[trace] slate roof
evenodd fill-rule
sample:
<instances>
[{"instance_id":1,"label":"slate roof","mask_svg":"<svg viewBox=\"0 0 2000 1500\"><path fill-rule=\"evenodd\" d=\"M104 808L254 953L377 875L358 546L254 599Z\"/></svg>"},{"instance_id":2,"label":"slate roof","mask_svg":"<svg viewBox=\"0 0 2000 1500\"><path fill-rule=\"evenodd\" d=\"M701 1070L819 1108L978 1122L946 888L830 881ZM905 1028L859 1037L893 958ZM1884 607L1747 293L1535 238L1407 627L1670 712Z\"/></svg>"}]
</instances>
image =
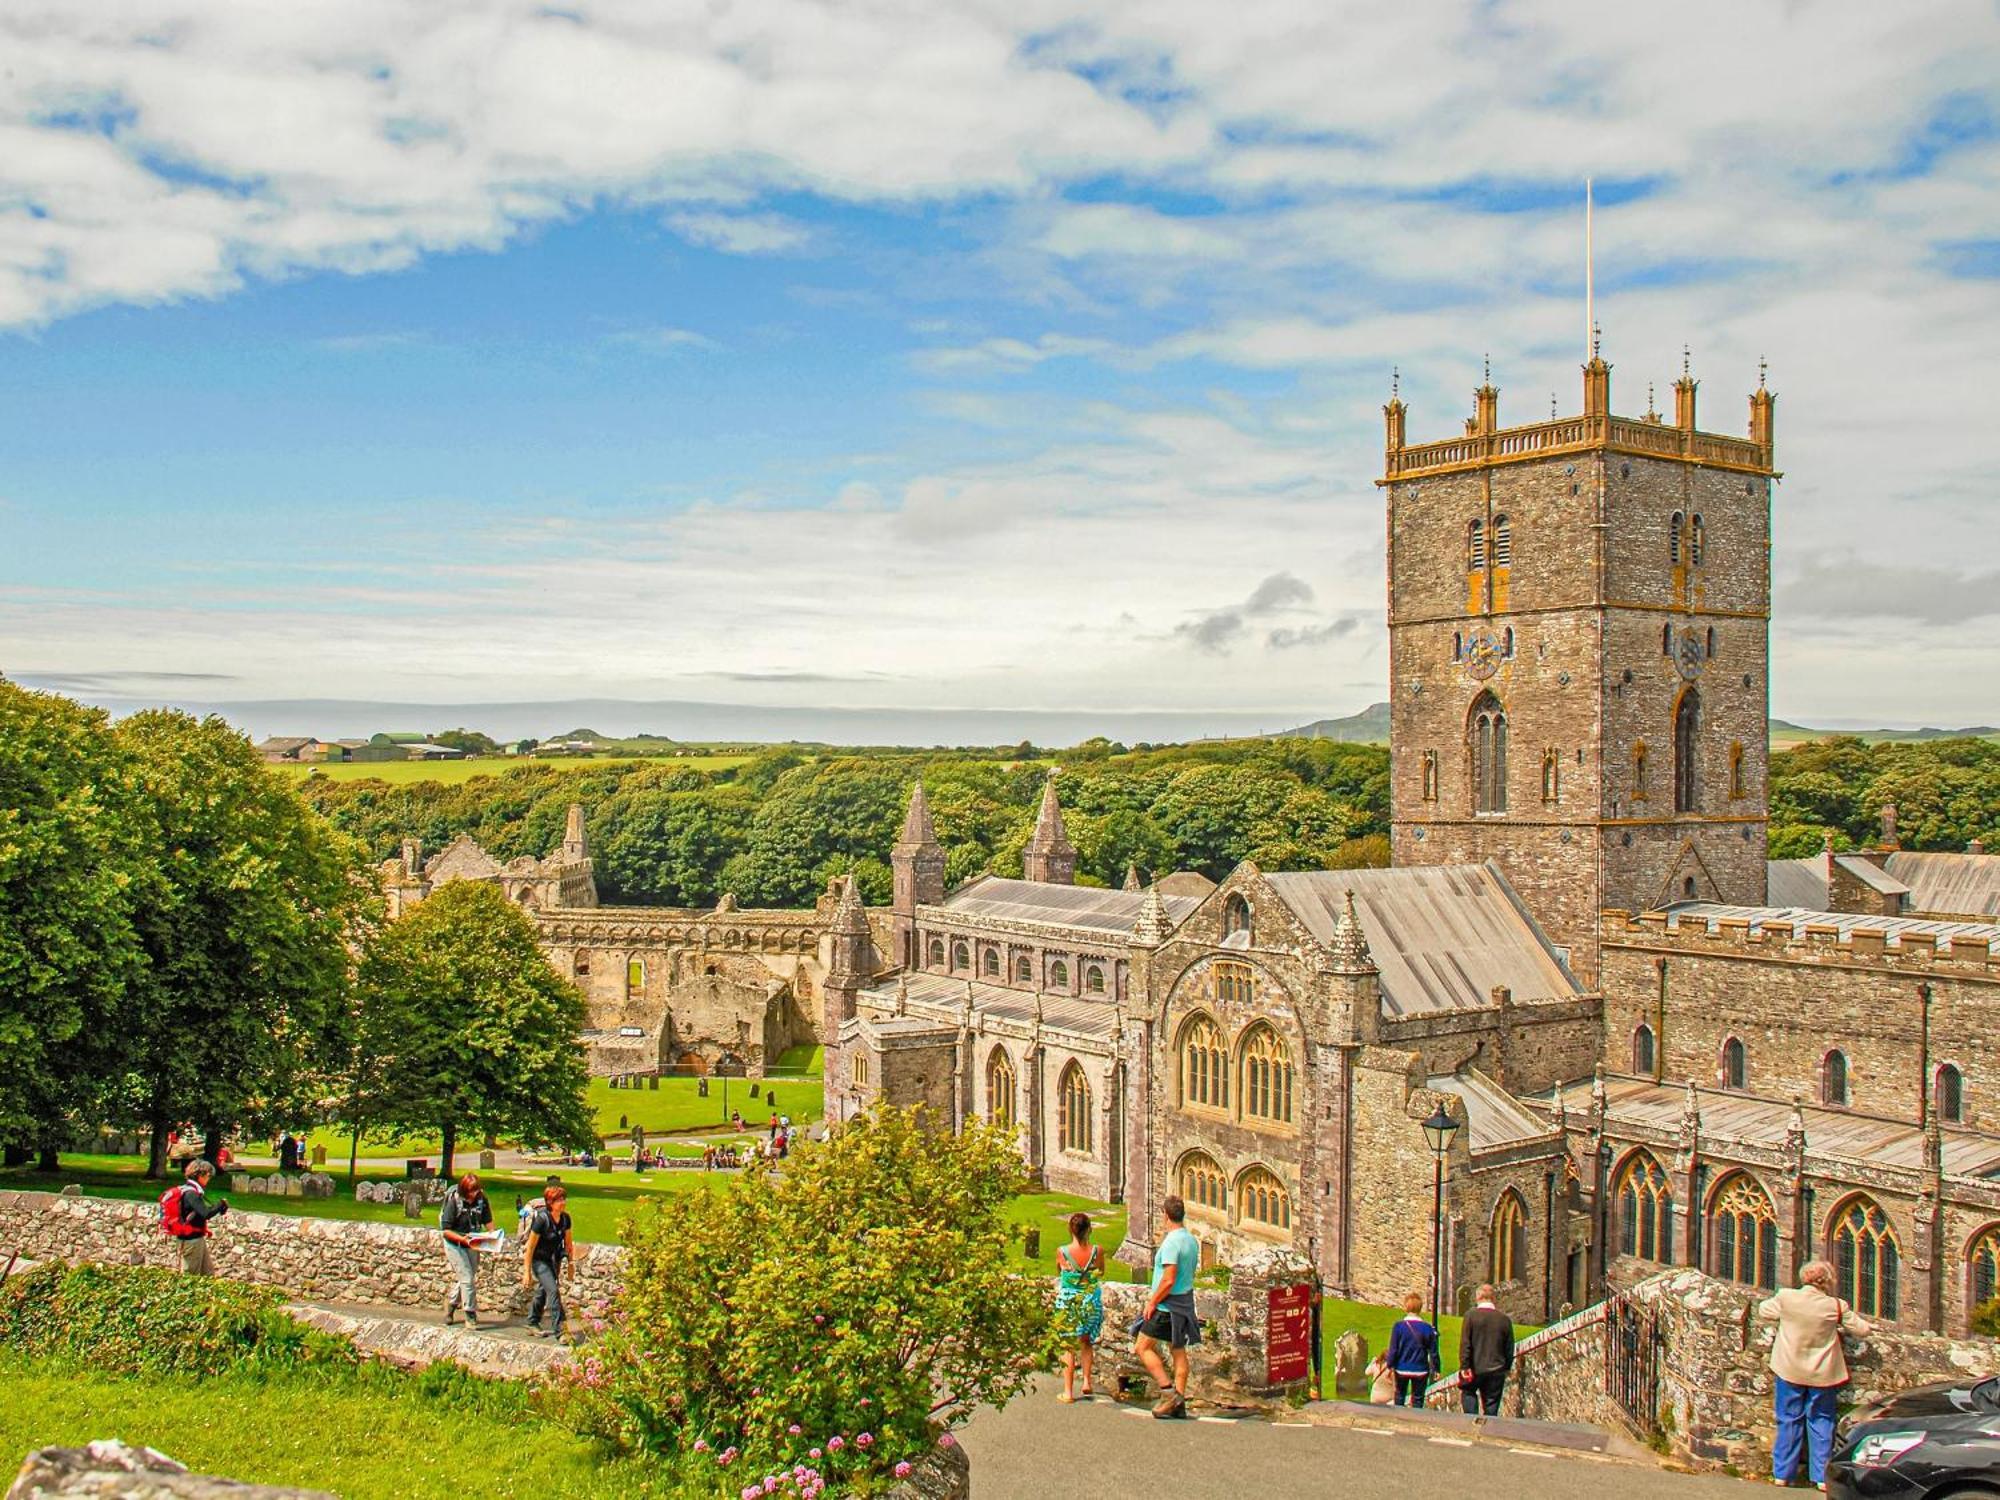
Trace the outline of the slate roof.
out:
<instances>
[{"instance_id":1,"label":"slate roof","mask_svg":"<svg viewBox=\"0 0 2000 1500\"><path fill-rule=\"evenodd\" d=\"M1578 988L1495 865L1489 864L1271 873L1263 878L1320 943L1330 944L1346 892L1352 889L1363 932L1379 972L1385 1014L1407 1015L1491 1007L1493 988L1505 985L1517 1002L1575 998Z\"/></svg>"},{"instance_id":2,"label":"slate roof","mask_svg":"<svg viewBox=\"0 0 2000 1500\"><path fill-rule=\"evenodd\" d=\"M956 1024L962 1013L967 982L966 978L912 971L907 974L907 1013L933 1023ZM1111 1037L1115 1023L1115 1006L1109 997L1043 996L1043 1027L1106 1039ZM1036 1000L1032 991L1011 989L988 981L972 980L971 984L976 1015L1031 1025ZM893 1011L897 1000L898 980L892 980L860 990L860 1001L871 1010Z\"/></svg>"},{"instance_id":3,"label":"slate roof","mask_svg":"<svg viewBox=\"0 0 2000 1500\"><path fill-rule=\"evenodd\" d=\"M1808 926L1833 927L1844 941L1856 930L1883 932L1892 945L1905 933L1929 934L1941 944L1963 937L1991 944L2000 938L2000 923L1970 923L1912 917L1894 917L1870 914L1836 913L1797 907L1749 907L1698 902L1678 904L1668 909L1673 925L1699 921L1713 933L1722 919L1747 922L1751 931L1760 931L1768 922L1789 923L1800 933Z\"/></svg>"},{"instance_id":4,"label":"slate roof","mask_svg":"<svg viewBox=\"0 0 2000 1500\"><path fill-rule=\"evenodd\" d=\"M1829 899L1823 855L1801 858L1773 860L1767 862L1767 902L1773 908L1802 908L1823 911Z\"/></svg>"},{"instance_id":5,"label":"slate roof","mask_svg":"<svg viewBox=\"0 0 2000 1500\"><path fill-rule=\"evenodd\" d=\"M1968 916L1992 916L2000 920L2000 855L1939 852L1898 851L1887 856L1887 873L1909 886L1913 910Z\"/></svg>"},{"instance_id":6,"label":"slate roof","mask_svg":"<svg viewBox=\"0 0 2000 1500\"><path fill-rule=\"evenodd\" d=\"M948 896L942 906L953 916L1030 922L1124 935L1131 934L1144 900L1144 891L1126 891L987 876L974 880ZM1198 897L1163 895L1162 899L1171 922L1177 925L1201 904Z\"/></svg>"},{"instance_id":7,"label":"slate roof","mask_svg":"<svg viewBox=\"0 0 2000 1500\"><path fill-rule=\"evenodd\" d=\"M1458 1095L1464 1103L1469 1147L1475 1152L1549 1136L1551 1123L1533 1113L1489 1078L1473 1069L1459 1074L1434 1076L1425 1085L1434 1092Z\"/></svg>"},{"instance_id":8,"label":"slate roof","mask_svg":"<svg viewBox=\"0 0 2000 1500\"><path fill-rule=\"evenodd\" d=\"M1916 1125L1845 1110L1808 1106L1803 1109L1808 1152L1889 1167L1919 1170L1923 1162L1922 1132ZM1782 1148L1794 1114L1792 1105L1719 1090L1700 1090L1697 1099L1703 1137ZM1613 1122L1677 1132L1685 1109L1686 1084L1657 1084L1646 1078L1606 1077L1607 1117ZM2000 1138L1947 1127L1942 1130L1945 1171L1952 1174L1988 1178L2000 1176ZM1572 1121L1590 1114L1591 1080L1583 1080L1562 1086L1563 1104ZM1540 1097L1552 1102L1556 1091Z\"/></svg>"}]
</instances>

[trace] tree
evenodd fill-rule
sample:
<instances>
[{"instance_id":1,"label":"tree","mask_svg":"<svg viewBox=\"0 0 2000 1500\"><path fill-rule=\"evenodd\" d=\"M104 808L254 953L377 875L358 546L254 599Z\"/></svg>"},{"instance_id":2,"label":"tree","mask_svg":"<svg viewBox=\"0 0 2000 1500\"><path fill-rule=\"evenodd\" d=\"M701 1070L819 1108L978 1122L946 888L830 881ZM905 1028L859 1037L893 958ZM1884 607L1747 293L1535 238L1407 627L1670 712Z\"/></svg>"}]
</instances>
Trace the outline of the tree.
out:
<instances>
[{"instance_id":1,"label":"tree","mask_svg":"<svg viewBox=\"0 0 2000 1500\"><path fill-rule=\"evenodd\" d=\"M318 1108L350 1046L351 946L371 916L374 892L358 848L310 810L286 783L261 763L247 739L217 716L201 720L177 711L151 710L122 721L114 733L133 763L135 829L147 856L136 894L135 924L145 956L131 1015L132 1114L152 1131L151 1175L163 1171L169 1129L192 1120L214 1153L229 1130L287 1124Z\"/></svg>"},{"instance_id":2,"label":"tree","mask_svg":"<svg viewBox=\"0 0 2000 1500\"><path fill-rule=\"evenodd\" d=\"M449 1176L460 1131L570 1147L588 1145L596 1138L587 1101L588 1069L579 1035L587 1023L583 993L552 969L540 949L535 925L491 883L462 881L446 884L397 921L374 933L360 970L360 1031L345 1115L356 1131L441 1134L442 1173Z\"/></svg>"},{"instance_id":3,"label":"tree","mask_svg":"<svg viewBox=\"0 0 2000 1500\"><path fill-rule=\"evenodd\" d=\"M0 679L0 1140L17 1160L29 1144L39 1148L49 1170L71 1122L95 1124L123 1071L128 987L137 969L139 950L131 922L134 861L126 765L110 737L105 714L57 696L31 692Z\"/></svg>"},{"instance_id":4,"label":"tree","mask_svg":"<svg viewBox=\"0 0 2000 1500\"><path fill-rule=\"evenodd\" d=\"M432 743L458 749L470 755L490 755L498 752L499 746L496 741L484 733L461 727L437 732L431 736Z\"/></svg>"},{"instance_id":5,"label":"tree","mask_svg":"<svg viewBox=\"0 0 2000 1500\"><path fill-rule=\"evenodd\" d=\"M607 1439L688 1465L738 1462L749 1475L810 1461L836 1483L887 1470L931 1444L935 1424L952 1425L983 1404L1004 1404L1052 1359L1057 1334L1042 1281L1013 1273L1006 1205L1026 1185L1025 1168L1010 1132L975 1124L961 1134L931 1131L917 1114L879 1108L793 1155L783 1176L761 1170L704 1199L695 1213L646 1204L625 1221L625 1270L607 1333L568 1389L583 1425Z\"/></svg>"}]
</instances>

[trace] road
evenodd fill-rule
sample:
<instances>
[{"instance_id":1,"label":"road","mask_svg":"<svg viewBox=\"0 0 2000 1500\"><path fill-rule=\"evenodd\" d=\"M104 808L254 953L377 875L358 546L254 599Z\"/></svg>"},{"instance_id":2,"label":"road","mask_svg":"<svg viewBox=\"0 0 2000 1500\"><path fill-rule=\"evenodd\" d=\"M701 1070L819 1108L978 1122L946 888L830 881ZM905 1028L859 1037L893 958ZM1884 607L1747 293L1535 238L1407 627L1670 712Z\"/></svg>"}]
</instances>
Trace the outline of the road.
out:
<instances>
[{"instance_id":1,"label":"road","mask_svg":"<svg viewBox=\"0 0 2000 1500\"><path fill-rule=\"evenodd\" d=\"M1000 1412L981 1411L962 1431L978 1500L1046 1500L1063 1494L1159 1494L1177 1500L1236 1500L1251 1494L1285 1497L1336 1493L1369 1496L1413 1494L1505 1497L1529 1494L1540 1500L1746 1500L1746 1482L1721 1476L1672 1473L1631 1463L1486 1445L1464 1447L1420 1434L1379 1435L1346 1429L1249 1421L1155 1422L1144 1407L1125 1408L1107 1401L1065 1407L1054 1399L1054 1386L1046 1383Z\"/></svg>"}]
</instances>

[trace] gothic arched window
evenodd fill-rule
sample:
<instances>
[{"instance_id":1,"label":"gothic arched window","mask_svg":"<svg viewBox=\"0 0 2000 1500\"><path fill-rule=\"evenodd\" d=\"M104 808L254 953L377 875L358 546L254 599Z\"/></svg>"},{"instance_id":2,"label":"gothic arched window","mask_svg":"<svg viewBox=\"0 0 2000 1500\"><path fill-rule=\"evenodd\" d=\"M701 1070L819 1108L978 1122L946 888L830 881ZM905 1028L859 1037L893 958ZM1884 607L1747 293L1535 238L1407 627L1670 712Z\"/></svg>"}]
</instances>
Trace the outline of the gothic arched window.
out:
<instances>
[{"instance_id":1,"label":"gothic arched window","mask_svg":"<svg viewBox=\"0 0 2000 1500\"><path fill-rule=\"evenodd\" d=\"M1487 564L1486 537L1484 520L1476 517L1468 525L1467 566L1469 571L1483 570Z\"/></svg>"},{"instance_id":2,"label":"gothic arched window","mask_svg":"<svg viewBox=\"0 0 2000 1500\"><path fill-rule=\"evenodd\" d=\"M1507 809L1506 765L1507 745L1507 719L1498 699L1488 690L1474 701L1468 719L1468 744L1473 796L1473 812L1478 813L1504 813Z\"/></svg>"},{"instance_id":3,"label":"gothic arched window","mask_svg":"<svg viewBox=\"0 0 2000 1500\"><path fill-rule=\"evenodd\" d=\"M1544 751L1542 774L1542 800L1546 803L1554 803L1560 799L1560 757L1558 751L1553 748L1549 748Z\"/></svg>"},{"instance_id":4,"label":"gothic arched window","mask_svg":"<svg viewBox=\"0 0 2000 1500\"><path fill-rule=\"evenodd\" d=\"M1104 971L1101 966L1092 964L1085 970L1084 988L1088 993L1100 994L1104 992L1106 985Z\"/></svg>"},{"instance_id":5,"label":"gothic arched window","mask_svg":"<svg viewBox=\"0 0 2000 1500\"><path fill-rule=\"evenodd\" d=\"M1739 1038L1731 1037L1724 1043L1721 1054L1722 1087L1740 1090L1746 1088L1747 1070L1747 1048Z\"/></svg>"},{"instance_id":6,"label":"gothic arched window","mask_svg":"<svg viewBox=\"0 0 2000 1500\"><path fill-rule=\"evenodd\" d=\"M1744 749L1741 743L1732 742L1729 753L1730 763L1730 797L1739 799L1747 795L1744 765Z\"/></svg>"},{"instance_id":7,"label":"gothic arched window","mask_svg":"<svg viewBox=\"0 0 2000 1500\"><path fill-rule=\"evenodd\" d=\"M1833 1215L1829 1237L1837 1274L1839 1295L1865 1317L1893 1320L1898 1316L1900 1256L1898 1241L1883 1211L1864 1194L1851 1199Z\"/></svg>"},{"instance_id":8,"label":"gothic arched window","mask_svg":"<svg viewBox=\"0 0 2000 1500\"><path fill-rule=\"evenodd\" d=\"M1701 567L1704 563L1705 541L1705 529L1703 519L1700 513L1695 513L1689 520L1689 543L1688 552L1690 566Z\"/></svg>"},{"instance_id":9,"label":"gothic arched window","mask_svg":"<svg viewBox=\"0 0 2000 1500\"><path fill-rule=\"evenodd\" d=\"M1947 1063L1937 1068L1935 1088L1935 1107L1941 1121L1957 1123L1964 1120L1963 1074L1955 1064Z\"/></svg>"},{"instance_id":10,"label":"gothic arched window","mask_svg":"<svg viewBox=\"0 0 2000 1500\"><path fill-rule=\"evenodd\" d=\"M1250 1004L1254 997L1254 984L1251 968L1239 962L1218 962L1213 967L1214 992L1218 1001L1227 1004Z\"/></svg>"},{"instance_id":11,"label":"gothic arched window","mask_svg":"<svg viewBox=\"0 0 2000 1500\"><path fill-rule=\"evenodd\" d=\"M1231 893L1225 900L1223 911L1224 940L1242 933L1248 939L1252 929L1252 917L1250 905L1240 893Z\"/></svg>"},{"instance_id":12,"label":"gothic arched window","mask_svg":"<svg viewBox=\"0 0 2000 1500\"><path fill-rule=\"evenodd\" d=\"M1683 693L1675 714L1674 743L1675 812L1698 812L1700 805L1697 746L1700 726L1700 698L1697 690L1691 687Z\"/></svg>"},{"instance_id":13,"label":"gothic arched window","mask_svg":"<svg viewBox=\"0 0 2000 1500\"><path fill-rule=\"evenodd\" d=\"M1059 988L1067 988L1069 981L1069 971L1067 963L1062 960L1054 960L1049 967L1049 982L1052 987Z\"/></svg>"},{"instance_id":14,"label":"gothic arched window","mask_svg":"<svg viewBox=\"0 0 2000 1500\"><path fill-rule=\"evenodd\" d=\"M1493 524L1491 553L1493 566L1497 568L1506 568L1511 566L1511 525L1508 515L1502 514L1495 517Z\"/></svg>"},{"instance_id":15,"label":"gothic arched window","mask_svg":"<svg viewBox=\"0 0 2000 1500\"><path fill-rule=\"evenodd\" d=\"M1222 1110L1228 1108L1229 1096L1226 1042L1220 1029L1208 1015L1198 1013L1187 1021L1182 1030L1179 1050L1181 1062L1181 1098L1184 1105Z\"/></svg>"},{"instance_id":16,"label":"gothic arched window","mask_svg":"<svg viewBox=\"0 0 2000 1500\"><path fill-rule=\"evenodd\" d=\"M934 967L942 968L945 963L945 946L942 938L932 938L928 945L928 963Z\"/></svg>"},{"instance_id":17,"label":"gothic arched window","mask_svg":"<svg viewBox=\"0 0 2000 1500\"><path fill-rule=\"evenodd\" d=\"M988 948L982 952L982 973L988 977L998 977L1001 971L1001 963L999 954L997 949Z\"/></svg>"},{"instance_id":18,"label":"gothic arched window","mask_svg":"<svg viewBox=\"0 0 2000 1500\"><path fill-rule=\"evenodd\" d=\"M1776 1217L1770 1199L1760 1185L1745 1173L1729 1176L1714 1197L1711 1212L1714 1275L1750 1286L1776 1290L1777 1281L1778 1241Z\"/></svg>"},{"instance_id":19,"label":"gothic arched window","mask_svg":"<svg viewBox=\"0 0 2000 1500\"><path fill-rule=\"evenodd\" d=\"M1986 1228L1974 1239L1968 1252L1968 1311L1976 1310L2000 1295L2000 1226Z\"/></svg>"},{"instance_id":20,"label":"gothic arched window","mask_svg":"<svg viewBox=\"0 0 2000 1500\"><path fill-rule=\"evenodd\" d=\"M1632 754L1633 765L1632 780L1632 801L1644 801L1648 797L1648 746L1644 740L1639 740L1634 743Z\"/></svg>"},{"instance_id":21,"label":"gothic arched window","mask_svg":"<svg viewBox=\"0 0 2000 1500\"><path fill-rule=\"evenodd\" d=\"M1423 801L1435 801L1438 797L1438 764L1437 751L1430 749L1422 751L1421 769Z\"/></svg>"},{"instance_id":22,"label":"gothic arched window","mask_svg":"<svg viewBox=\"0 0 2000 1500\"><path fill-rule=\"evenodd\" d=\"M1247 1030L1240 1045L1240 1097L1243 1116L1248 1119L1289 1126L1294 1120L1294 1068L1290 1052L1284 1041L1269 1024L1260 1023Z\"/></svg>"},{"instance_id":23,"label":"gothic arched window","mask_svg":"<svg viewBox=\"0 0 2000 1500\"><path fill-rule=\"evenodd\" d=\"M1841 1050L1833 1050L1826 1055L1822 1063L1822 1102L1827 1105L1844 1107L1850 1103L1848 1059Z\"/></svg>"},{"instance_id":24,"label":"gothic arched window","mask_svg":"<svg viewBox=\"0 0 2000 1500\"><path fill-rule=\"evenodd\" d=\"M1685 517L1683 512L1675 511L1672 515L1670 523L1669 549L1671 566L1678 566L1682 563L1683 535L1685 524Z\"/></svg>"},{"instance_id":25,"label":"gothic arched window","mask_svg":"<svg viewBox=\"0 0 2000 1500\"><path fill-rule=\"evenodd\" d=\"M1629 1159L1616 1179L1613 1196L1618 1206L1619 1247L1622 1253L1651 1261L1672 1262L1672 1193L1666 1172L1650 1154L1640 1150Z\"/></svg>"},{"instance_id":26,"label":"gothic arched window","mask_svg":"<svg viewBox=\"0 0 2000 1500\"><path fill-rule=\"evenodd\" d=\"M1526 1211L1519 1194L1510 1188L1502 1194L1493 1212L1490 1229L1489 1281L1497 1284L1515 1280L1524 1274L1527 1260Z\"/></svg>"},{"instance_id":27,"label":"gothic arched window","mask_svg":"<svg viewBox=\"0 0 2000 1500\"><path fill-rule=\"evenodd\" d=\"M1236 1184L1236 1200L1240 1221L1247 1226L1289 1233L1291 1227L1291 1204L1289 1192L1281 1181L1267 1169L1253 1165L1240 1175Z\"/></svg>"},{"instance_id":28,"label":"gothic arched window","mask_svg":"<svg viewBox=\"0 0 2000 1500\"><path fill-rule=\"evenodd\" d=\"M1013 979L1019 983L1031 983L1033 978L1032 962L1028 956L1020 955L1015 959L1013 969Z\"/></svg>"},{"instance_id":29,"label":"gothic arched window","mask_svg":"<svg viewBox=\"0 0 2000 1500\"><path fill-rule=\"evenodd\" d=\"M1190 1213L1200 1217L1219 1219L1226 1217L1227 1207L1226 1178L1222 1168L1212 1157L1201 1151L1191 1151L1181 1160L1176 1173L1176 1187Z\"/></svg>"},{"instance_id":30,"label":"gothic arched window","mask_svg":"<svg viewBox=\"0 0 2000 1500\"><path fill-rule=\"evenodd\" d=\"M1087 1154L1091 1149L1092 1134L1089 1087L1081 1067L1072 1060L1062 1072L1059 1085L1059 1143L1063 1150Z\"/></svg>"},{"instance_id":31,"label":"gothic arched window","mask_svg":"<svg viewBox=\"0 0 2000 1500\"><path fill-rule=\"evenodd\" d=\"M987 1111L990 1123L1003 1127L1012 1127L1016 1122L1017 1098L1017 1075L1010 1056L1003 1048L996 1046L990 1054L986 1069Z\"/></svg>"},{"instance_id":32,"label":"gothic arched window","mask_svg":"<svg viewBox=\"0 0 2000 1500\"><path fill-rule=\"evenodd\" d=\"M1633 1034L1633 1070L1636 1075L1651 1075L1655 1070L1656 1041L1654 1032L1649 1024L1641 1023Z\"/></svg>"}]
</instances>

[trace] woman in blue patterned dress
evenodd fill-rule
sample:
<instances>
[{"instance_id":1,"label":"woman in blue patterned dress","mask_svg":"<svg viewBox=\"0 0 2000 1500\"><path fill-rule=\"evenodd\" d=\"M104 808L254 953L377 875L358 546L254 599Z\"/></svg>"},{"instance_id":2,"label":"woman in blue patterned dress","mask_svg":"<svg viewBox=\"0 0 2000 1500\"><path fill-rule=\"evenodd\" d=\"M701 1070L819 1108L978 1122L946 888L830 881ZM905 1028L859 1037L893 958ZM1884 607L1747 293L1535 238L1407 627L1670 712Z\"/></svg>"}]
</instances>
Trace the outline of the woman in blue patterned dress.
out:
<instances>
[{"instance_id":1,"label":"woman in blue patterned dress","mask_svg":"<svg viewBox=\"0 0 2000 1500\"><path fill-rule=\"evenodd\" d=\"M1054 1306L1065 1328L1073 1334L1075 1343L1064 1355L1064 1391L1058 1399L1066 1403L1075 1401L1075 1374L1081 1364L1084 1398L1092 1398L1094 1344L1101 1331L1104 1318L1102 1295L1104 1260L1102 1249L1091 1245L1092 1221L1088 1215L1078 1211L1067 1221L1073 1240L1055 1253L1059 1279Z\"/></svg>"}]
</instances>

